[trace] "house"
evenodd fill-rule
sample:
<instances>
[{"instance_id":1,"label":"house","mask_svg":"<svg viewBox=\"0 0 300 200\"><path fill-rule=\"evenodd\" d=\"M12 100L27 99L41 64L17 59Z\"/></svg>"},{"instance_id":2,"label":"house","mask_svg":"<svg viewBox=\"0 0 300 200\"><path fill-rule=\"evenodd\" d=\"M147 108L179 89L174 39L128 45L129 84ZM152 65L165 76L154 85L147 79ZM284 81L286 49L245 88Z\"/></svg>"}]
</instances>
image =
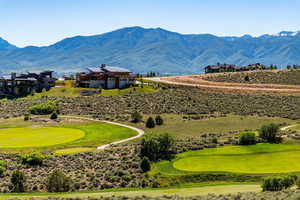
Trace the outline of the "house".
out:
<instances>
[{"instance_id":1,"label":"house","mask_svg":"<svg viewBox=\"0 0 300 200\"><path fill-rule=\"evenodd\" d=\"M130 70L118 67L110 66L108 66L104 64L98 67L88 68L87 67L87 72L83 72L76 74L76 87L91 88L101 88L105 89L124 88L129 87L129 86L134 84L135 79Z\"/></svg>"},{"instance_id":2,"label":"house","mask_svg":"<svg viewBox=\"0 0 300 200\"><path fill-rule=\"evenodd\" d=\"M228 72L236 72L245 71L262 70L266 70L275 68L272 65L269 67L263 65L259 63L254 64L250 64L246 66L238 66L230 64L219 64L219 63L216 65L209 65L204 68L205 69L205 73L211 73Z\"/></svg>"},{"instance_id":3,"label":"house","mask_svg":"<svg viewBox=\"0 0 300 200\"><path fill-rule=\"evenodd\" d=\"M219 63L216 65L209 65L204 68L205 69L205 73L210 73L227 72L232 72L241 71L242 69L242 67L230 64L219 64Z\"/></svg>"},{"instance_id":4,"label":"house","mask_svg":"<svg viewBox=\"0 0 300 200\"><path fill-rule=\"evenodd\" d=\"M22 96L27 95L33 92L33 91L40 92L44 89L48 90L55 85L55 81L56 79L52 77L52 71L42 71L44 72L36 73L30 73L17 75L17 74L12 72L10 76L4 76L0 77L0 96L4 97L8 96L12 97L17 96Z\"/></svg>"}]
</instances>

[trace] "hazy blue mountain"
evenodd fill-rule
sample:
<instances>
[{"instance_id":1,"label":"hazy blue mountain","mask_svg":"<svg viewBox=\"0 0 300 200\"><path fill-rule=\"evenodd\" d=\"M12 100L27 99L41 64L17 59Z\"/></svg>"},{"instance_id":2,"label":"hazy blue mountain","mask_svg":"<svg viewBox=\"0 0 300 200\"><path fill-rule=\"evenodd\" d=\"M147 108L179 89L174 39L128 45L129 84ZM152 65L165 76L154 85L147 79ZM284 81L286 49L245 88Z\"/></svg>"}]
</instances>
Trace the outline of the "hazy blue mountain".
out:
<instances>
[{"instance_id":1,"label":"hazy blue mountain","mask_svg":"<svg viewBox=\"0 0 300 200\"><path fill-rule=\"evenodd\" d=\"M76 71L80 71L87 67L100 65L102 63L128 68L135 72L144 72L155 71L163 73L175 74L192 73L199 73L206 65L219 63L228 63L240 65L246 65L252 63L275 64L284 68L287 64L300 64L300 32L295 32L283 31L276 35L263 35L259 37L254 37L247 35L240 37L219 37L208 34L196 34L185 35L165 30L160 28L154 29L146 29L139 27L130 27L99 35L91 36L79 36L65 39L52 45L43 47L37 47L31 46L23 48L17 48L11 45L5 46L5 42L0 39L0 71L10 71L14 70L18 71L48 69L65 72Z\"/></svg>"},{"instance_id":2,"label":"hazy blue mountain","mask_svg":"<svg viewBox=\"0 0 300 200\"><path fill-rule=\"evenodd\" d=\"M0 51L3 50L10 50L18 48L17 47L9 43L5 40L0 37Z\"/></svg>"}]
</instances>

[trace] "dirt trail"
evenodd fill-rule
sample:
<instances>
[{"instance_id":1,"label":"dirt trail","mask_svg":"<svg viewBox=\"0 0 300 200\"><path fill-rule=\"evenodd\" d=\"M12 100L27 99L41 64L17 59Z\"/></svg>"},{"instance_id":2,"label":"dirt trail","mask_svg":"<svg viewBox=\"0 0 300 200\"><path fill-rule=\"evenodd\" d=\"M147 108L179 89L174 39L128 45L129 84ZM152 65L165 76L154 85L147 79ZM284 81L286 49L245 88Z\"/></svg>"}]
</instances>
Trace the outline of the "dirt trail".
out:
<instances>
[{"instance_id":1,"label":"dirt trail","mask_svg":"<svg viewBox=\"0 0 300 200\"><path fill-rule=\"evenodd\" d=\"M280 93L285 94L300 95L300 86L289 85L267 84L250 84L236 83L216 82L208 81L203 79L201 75L192 75L188 76L178 76L155 78L148 78L148 80L177 85L193 86L194 87L205 89L224 91L230 92L249 93Z\"/></svg>"}]
</instances>

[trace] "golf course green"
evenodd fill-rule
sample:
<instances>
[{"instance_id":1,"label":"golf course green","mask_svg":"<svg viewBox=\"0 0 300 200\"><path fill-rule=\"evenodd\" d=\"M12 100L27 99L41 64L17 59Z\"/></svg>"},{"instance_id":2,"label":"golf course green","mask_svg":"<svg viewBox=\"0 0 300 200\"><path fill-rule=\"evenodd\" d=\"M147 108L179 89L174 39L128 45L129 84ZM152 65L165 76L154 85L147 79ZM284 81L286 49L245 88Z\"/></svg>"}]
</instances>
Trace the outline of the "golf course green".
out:
<instances>
[{"instance_id":1,"label":"golf course green","mask_svg":"<svg viewBox=\"0 0 300 200\"><path fill-rule=\"evenodd\" d=\"M256 144L258 145L244 146L228 146L216 148L200 150L198 151L192 151L180 154L173 160L169 162L164 161L157 164L157 168L161 170L162 172L167 173L175 172L184 174L188 172L211 173L218 172L234 173L257 174L279 173L300 172L300 145L282 144Z\"/></svg>"},{"instance_id":2,"label":"golf course green","mask_svg":"<svg viewBox=\"0 0 300 200\"><path fill-rule=\"evenodd\" d=\"M81 130L77 129L68 128L54 127L43 127L39 128L18 128L0 129L0 148L15 148L36 147L40 147L49 146L66 143L79 139L85 136L85 132Z\"/></svg>"}]
</instances>

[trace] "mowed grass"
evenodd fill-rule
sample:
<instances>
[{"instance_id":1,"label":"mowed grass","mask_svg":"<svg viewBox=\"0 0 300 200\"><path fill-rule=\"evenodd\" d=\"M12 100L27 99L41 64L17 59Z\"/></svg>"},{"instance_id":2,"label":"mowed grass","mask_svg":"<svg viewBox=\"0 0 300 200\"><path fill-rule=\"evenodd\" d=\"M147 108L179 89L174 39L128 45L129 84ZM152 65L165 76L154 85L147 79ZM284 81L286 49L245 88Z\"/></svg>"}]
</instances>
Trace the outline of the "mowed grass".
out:
<instances>
[{"instance_id":1,"label":"mowed grass","mask_svg":"<svg viewBox=\"0 0 300 200\"><path fill-rule=\"evenodd\" d=\"M89 88L81 88L75 87L75 82L73 81L67 80L69 81L57 81L61 84L65 84L64 85L53 87L48 91L43 91L39 93L35 93L24 98L39 98L44 96L55 97L66 97L64 96L71 97L76 97L80 96L80 91L84 90L99 91L99 89ZM150 93L158 91L152 87L153 86L145 85L143 87L137 86L138 87L133 87L121 89L103 89L102 88L101 93L94 95L97 96L115 96L120 95L137 94Z\"/></svg>"},{"instance_id":2,"label":"mowed grass","mask_svg":"<svg viewBox=\"0 0 300 200\"><path fill-rule=\"evenodd\" d=\"M202 119L195 120L191 119L183 119L184 115L166 114L161 115L164 120L164 126L157 126L152 129L146 129L144 123L135 124L130 122L130 124L137 127L142 128L148 133L168 133L175 136L180 137L195 136L199 136L205 133L226 133L232 131L239 131L252 130L254 131L259 129L263 125L272 123L281 124L281 123L294 124L296 123L296 121L282 118L274 117L245 116L232 115L230 114L225 117L221 117ZM151 115L146 115L143 118L144 122Z\"/></svg>"},{"instance_id":3,"label":"mowed grass","mask_svg":"<svg viewBox=\"0 0 300 200\"><path fill-rule=\"evenodd\" d=\"M66 143L79 139L85 136L85 132L81 130L77 129L68 128L52 127L44 127L32 128L16 128L0 129L0 148L18 148L35 147L39 147L50 146L59 144Z\"/></svg>"},{"instance_id":4,"label":"mowed grass","mask_svg":"<svg viewBox=\"0 0 300 200\"><path fill-rule=\"evenodd\" d=\"M217 173L221 172L232 173L259 174L284 173L295 172L300 172L300 145L284 144L256 144L258 145L246 146L228 146L197 151L191 151L180 154L172 161L163 161L156 164L156 168L165 173L172 173L183 174L187 172L198 173Z\"/></svg>"},{"instance_id":5,"label":"mowed grass","mask_svg":"<svg viewBox=\"0 0 300 200\"><path fill-rule=\"evenodd\" d=\"M220 194L226 194L231 193L233 194L241 192L260 192L261 190L260 185L256 184L247 183L243 184L239 183L235 184L236 183L218 183L215 185L213 184L205 184L197 186L197 185L190 187L171 188L153 189L119 189L98 191L84 192L62 193L54 193L50 194L45 193L21 194L1 194L0 199L11 199L15 198L19 199L38 198L44 199L49 196L53 197L74 198L85 198L92 197L90 198L105 197L118 196L139 197L144 196L155 197L159 197L165 195L174 195L182 197L207 195L211 193Z\"/></svg>"},{"instance_id":6,"label":"mowed grass","mask_svg":"<svg viewBox=\"0 0 300 200\"><path fill-rule=\"evenodd\" d=\"M0 123L0 152L15 153L23 153L35 151L48 152L58 151L57 154L69 154L87 151L92 149L96 150L98 146L131 137L137 134L134 130L124 127L102 122L94 122L86 120L70 122L67 119L63 118L61 122L50 121L45 123L41 122L25 121L19 117L15 119L1 120Z\"/></svg>"}]
</instances>

